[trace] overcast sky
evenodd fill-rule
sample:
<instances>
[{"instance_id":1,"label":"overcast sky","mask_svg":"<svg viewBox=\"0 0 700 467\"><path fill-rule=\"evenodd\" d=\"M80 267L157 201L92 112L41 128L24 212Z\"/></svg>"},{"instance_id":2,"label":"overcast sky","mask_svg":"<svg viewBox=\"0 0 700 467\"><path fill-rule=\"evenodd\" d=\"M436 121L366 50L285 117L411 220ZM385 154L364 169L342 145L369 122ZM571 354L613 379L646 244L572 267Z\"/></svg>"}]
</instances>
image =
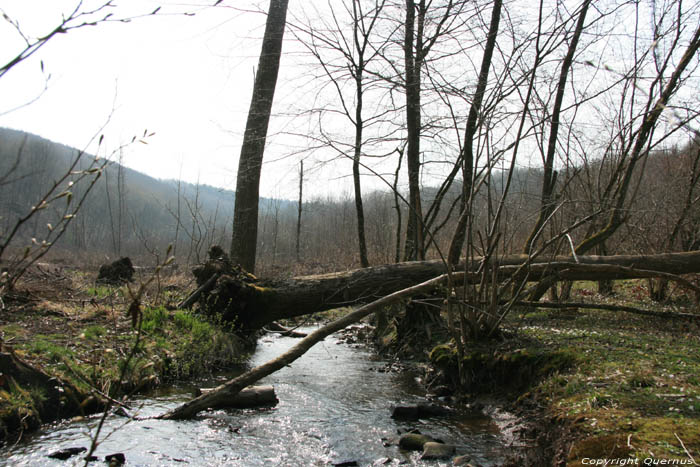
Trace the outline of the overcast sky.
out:
<instances>
[{"instance_id":1,"label":"overcast sky","mask_svg":"<svg viewBox=\"0 0 700 467\"><path fill-rule=\"evenodd\" d=\"M111 150L148 130L156 133L146 144L133 144L123 152L125 165L159 178L174 178L234 189L239 152L266 16L251 10L267 7L267 2L246 1L224 2L237 7L208 8L215 0L188 0L184 3L173 0L115 1L114 15L122 16L147 12L162 7L156 16L137 19L128 23L111 23L85 28L57 36L31 58L0 79L0 125L33 133L81 149L101 130L105 135L105 147ZM62 13L75 7L77 0L1 0L0 7L29 37L39 37L59 24ZM293 198L296 188L296 162L284 161L266 164L261 189L263 195ZM12 26L5 20L0 27L1 58L3 65L23 48L23 42ZM100 1L86 1L87 5L104 3ZM43 91L48 74L48 89Z\"/></svg>"}]
</instances>

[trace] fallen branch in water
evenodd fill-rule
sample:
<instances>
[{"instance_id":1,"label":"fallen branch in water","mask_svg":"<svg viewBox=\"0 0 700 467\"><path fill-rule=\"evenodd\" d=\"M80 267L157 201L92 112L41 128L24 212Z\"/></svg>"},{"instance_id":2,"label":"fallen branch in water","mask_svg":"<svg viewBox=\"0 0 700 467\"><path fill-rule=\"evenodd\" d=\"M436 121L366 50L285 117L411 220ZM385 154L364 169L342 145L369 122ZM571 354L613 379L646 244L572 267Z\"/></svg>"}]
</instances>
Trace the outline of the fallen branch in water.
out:
<instances>
[{"instance_id":1,"label":"fallen branch in water","mask_svg":"<svg viewBox=\"0 0 700 467\"><path fill-rule=\"evenodd\" d=\"M395 292L370 303L314 331L280 356L246 372L211 391L181 405L156 418L176 420L192 418L200 411L217 406L223 402L232 398L244 388L290 364L304 354L314 345L328 336L402 299L431 289L444 282L447 278L447 273L417 285Z\"/></svg>"},{"instance_id":2,"label":"fallen branch in water","mask_svg":"<svg viewBox=\"0 0 700 467\"><path fill-rule=\"evenodd\" d=\"M307 333L300 332L295 330L300 326L296 326L295 328L287 328L283 326L276 322L273 322L268 325L262 328L265 332L272 333L278 333L282 336L297 338L302 338L307 336Z\"/></svg>"},{"instance_id":3,"label":"fallen branch in water","mask_svg":"<svg viewBox=\"0 0 700 467\"><path fill-rule=\"evenodd\" d=\"M273 385L262 385L260 386L250 386L245 388L231 398L220 403L216 408L252 408L276 405L278 401ZM200 395L210 393L215 389L205 388L199 389Z\"/></svg>"}]
</instances>

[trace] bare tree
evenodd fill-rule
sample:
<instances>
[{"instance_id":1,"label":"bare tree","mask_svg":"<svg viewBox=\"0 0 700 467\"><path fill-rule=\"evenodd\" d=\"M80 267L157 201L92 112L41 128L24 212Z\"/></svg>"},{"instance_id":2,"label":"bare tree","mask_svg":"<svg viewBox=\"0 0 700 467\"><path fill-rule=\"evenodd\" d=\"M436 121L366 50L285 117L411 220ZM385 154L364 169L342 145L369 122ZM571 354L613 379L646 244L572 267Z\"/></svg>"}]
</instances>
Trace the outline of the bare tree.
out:
<instances>
[{"instance_id":1,"label":"bare tree","mask_svg":"<svg viewBox=\"0 0 700 467\"><path fill-rule=\"evenodd\" d=\"M288 0L271 0L260 55L239 163L238 171L231 246L231 258L251 273L255 271L259 201L259 184L266 138L278 73L287 14Z\"/></svg>"},{"instance_id":2,"label":"bare tree","mask_svg":"<svg viewBox=\"0 0 700 467\"><path fill-rule=\"evenodd\" d=\"M321 79L330 83L335 95L333 100L338 101L337 112L329 104L320 109L310 111L321 116L339 114L349 121L354 129L351 142L343 141L344 131L337 137L324 128L323 120L319 124L319 136L315 139L319 145L331 148L340 155L352 159L352 173L357 224L357 240L360 264L365 268L369 265L362 194L361 173L361 158L368 150L366 142L366 129L381 122L387 113L394 111L390 108L366 117L364 108L368 93L372 97L379 83L368 70L387 41L378 37L376 31L387 0L375 0L369 1L353 0L343 6L345 11L338 13L332 4L328 5L328 13L317 19L306 19L304 24L295 24L294 33L313 57L323 71Z\"/></svg>"},{"instance_id":3,"label":"bare tree","mask_svg":"<svg viewBox=\"0 0 700 467\"><path fill-rule=\"evenodd\" d=\"M565 56L562 61L556 91L556 96L551 113L550 126L546 152L543 156L543 175L539 214L531 233L523 246L526 253L531 251L533 241L555 208L555 202L553 198L557 179L557 173L554 169L555 157L557 149L561 114L568 77L573 63L581 35L584 30L587 12L592 0L584 0L579 8L577 23Z\"/></svg>"},{"instance_id":4,"label":"bare tree","mask_svg":"<svg viewBox=\"0 0 700 467\"><path fill-rule=\"evenodd\" d=\"M295 254L297 263L301 261L300 250L300 241L302 225L302 217L303 195L303 180L304 174L303 161L300 161L299 178L299 188L298 209L296 235Z\"/></svg>"},{"instance_id":5,"label":"bare tree","mask_svg":"<svg viewBox=\"0 0 700 467\"><path fill-rule=\"evenodd\" d=\"M448 263L453 266L458 263L466 235L469 214L466 206L470 206L469 199L472 195L472 189L474 170L474 142L482 103L488 81L488 77L500 22L502 4L502 0L496 0L493 4L490 24L480 70L477 87L470 108L466 128L462 153L456 165L462 164L462 202L460 215L448 252Z\"/></svg>"},{"instance_id":6,"label":"bare tree","mask_svg":"<svg viewBox=\"0 0 700 467\"><path fill-rule=\"evenodd\" d=\"M100 159L89 157L84 150L77 152L67 171L47 185L45 189L32 193L38 200L27 212L21 213L0 239L0 258L6 260L12 246L19 240L22 229L34 222L32 243L24 248L22 255L9 259L9 267L0 280L0 292L7 287L11 288L31 265L45 255L68 230L106 167L109 159ZM153 16L159 13L160 7L142 14L123 16L114 11L114 0L108 0L87 5L82 1L75 1L72 9L63 14L60 20L49 30L35 38L21 27L20 21L0 9L5 22L12 28L15 36L22 44L6 63L0 65L0 80L18 66L31 58L48 43L54 41L58 37L76 30L111 22L127 23L137 18ZM58 216L57 221L46 225L46 230L38 234L38 223L42 213L52 209ZM0 174L0 184L16 182L12 177L22 156L22 147L17 153L16 163L6 173ZM90 142L98 141L98 151L102 146L103 136L95 135ZM40 61L41 70L47 81L49 76L45 69L43 61ZM150 136L145 131L142 140ZM15 109L3 111L7 114Z\"/></svg>"}]
</instances>

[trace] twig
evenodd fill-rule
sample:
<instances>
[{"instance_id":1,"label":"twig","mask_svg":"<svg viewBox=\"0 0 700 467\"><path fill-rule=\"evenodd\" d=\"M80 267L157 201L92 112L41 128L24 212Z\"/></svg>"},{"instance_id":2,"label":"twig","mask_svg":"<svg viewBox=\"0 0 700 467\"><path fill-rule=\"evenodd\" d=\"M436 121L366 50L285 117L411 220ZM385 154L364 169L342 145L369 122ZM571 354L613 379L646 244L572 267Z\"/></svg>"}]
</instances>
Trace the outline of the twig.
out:
<instances>
[{"instance_id":1,"label":"twig","mask_svg":"<svg viewBox=\"0 0 700 467\"><path fill-rule=\"evenodd\" d=\"M667 318L674 318L695 319L700 320L700 314L659 311L648 310L627 306L596 303L571 302L565 303L541 302L531 301L518 301L513 304L519 306L535 308L552 308L556 309L569 308L600 309L612 311L620 311L649 316L655 316Z\"/></svg>"},{"instance_id":2,"label":"twig","mask_svg":"<svg viewBox=\"0 0 700 467\"><path fill-rule=\"evenodd\" d=\"M685 452L693 463L693 465L698 465L697 463L684 444L680 437L674 431L674 435L678 440Z\"/></svg>"}]
</instances>

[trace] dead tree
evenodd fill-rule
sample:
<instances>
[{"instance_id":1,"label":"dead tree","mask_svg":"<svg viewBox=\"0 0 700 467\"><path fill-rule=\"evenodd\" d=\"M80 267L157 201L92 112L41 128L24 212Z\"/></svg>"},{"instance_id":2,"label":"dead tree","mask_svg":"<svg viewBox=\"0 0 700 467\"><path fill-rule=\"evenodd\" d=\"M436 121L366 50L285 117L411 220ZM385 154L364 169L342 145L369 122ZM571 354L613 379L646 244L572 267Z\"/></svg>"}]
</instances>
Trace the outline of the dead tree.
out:
<instances>
[{"instance_id":1,"label":"dead tree","mask_svg":"<svg viewBox=\"0 0 700 467\"><path fill-rule=\"evenodd\" d=\"M200 284L209 284L210 289L200 297L200 307L246 332L251 332L277 320L302 316L329 309L369 302L447 273L446 266L440 261L421 261L392 264L329 274L299 277L283 280L263 280L225 266L209 268L197 278ZM550 261L529 263L527 255L512 255L490 260L491 268L497 268L499 277L506 278L518 273L528 281L537 281L545 277L561 280L615 280L648 277L673 277L681 274L700 273L700 250L696 252L638 255L556 257ZM462 276L465 281L479 281L481 258L475 258L466 265L462 263L455 270L466 272Z\"/></svg>"},{"instance_id":2,"label":"dead tree","mask_svg":"<svg viewBox=\"0 0 700 467\"><path fill-rule=\"evenodd\" d=\"M246 387L290 364L304 354L314 345L328 336L348 326L377 311L383 310L386 306L396 302L406 297L432 288L446 279L446 274L417 285L396 292L383 297L348 314L313 332L289 350L278 357L264 364L252 369L220 386L158 417L158 418L174 420L192 418L199 412L208 408L219 406L234 398Z\"/></svg>"}]
</instances>

